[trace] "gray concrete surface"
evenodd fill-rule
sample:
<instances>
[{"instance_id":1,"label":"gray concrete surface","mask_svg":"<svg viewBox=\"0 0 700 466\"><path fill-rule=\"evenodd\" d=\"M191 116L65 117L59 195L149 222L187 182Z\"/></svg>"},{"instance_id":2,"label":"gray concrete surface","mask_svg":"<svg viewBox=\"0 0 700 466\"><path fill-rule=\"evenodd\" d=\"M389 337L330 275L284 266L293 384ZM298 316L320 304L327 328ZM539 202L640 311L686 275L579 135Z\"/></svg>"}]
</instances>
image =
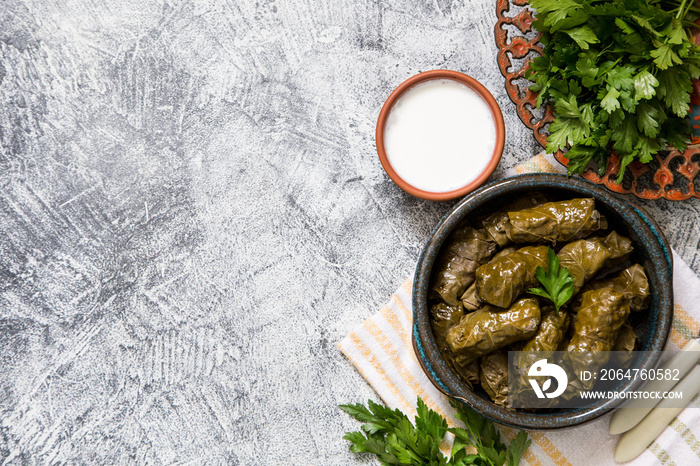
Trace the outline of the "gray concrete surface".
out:
<instances>
[{"instance_id":1,"label":"gray concrete surface","mask_svg":"<svg viewBox=\"0 0 700 466\"><path fill-rule=\"evenodd\" d=\"M237 0L200 2L71 0L53 2L7 0L0 6L0 464L86 463L213 464L367 464L369 459L352 455L341 435L358 425L335 406L377 396L336 348L337 341L376 310L411 271L430 229L452 204L424 202L402 193L383 172L374 150L374 125L381 105L395 85L419 71L437 68L461 70L484 82L504 109L508 137L502 167L507 168L540 150L530 133L517 119L494 59L495 1ZM700 202L646 203L663 224L674 247L699 272Z\"/></svg>"}]
</instances>

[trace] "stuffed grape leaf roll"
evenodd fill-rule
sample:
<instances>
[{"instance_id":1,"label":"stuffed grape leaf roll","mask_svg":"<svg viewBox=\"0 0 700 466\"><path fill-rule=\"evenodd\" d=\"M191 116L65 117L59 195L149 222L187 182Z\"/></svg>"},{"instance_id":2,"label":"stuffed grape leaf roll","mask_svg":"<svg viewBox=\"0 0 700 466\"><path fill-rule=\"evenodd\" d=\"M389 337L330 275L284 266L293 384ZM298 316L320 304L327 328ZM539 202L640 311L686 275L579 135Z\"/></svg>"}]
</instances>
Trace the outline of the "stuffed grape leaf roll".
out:
<instances>
[{"instance_id":1,"label":"stuffed grape leaf roll","mask_svg":"<svg viewBox=\"0 0 700 466\"><path fill-rule=\"evenodd\" d=\"M633 328L628 323L623 324L618 333L618 335L613 346L612 351L619 351L624 352L630 354L634 351L636 345L637 337L635 332Z\"/></svg>"},{"instance_id":2,"label":"stuffed grape leaf roll","mask_svg":"<svg viewBox=\"0 0 700 466\"><path fill-rule=\"evenodd\" d=\"M597 274L601 269L621 263L629 256L633 249L631 240L612 231L605 237L594 237L574 241L563 246L557 255L561 266L568 269L574 281L574 295L583 287L584 283Z\"/></svg>"},{"instance_id":3,"label":"stuffed grape leaf roll","mask_svg":"<svg viewBox=\"0 0 700 466\"><path fill-rule=\"evenodd\" d=\"M621 272L613 278L593 281L588 284L585 288L594 289L598 289L608 287L624 294L628 300L632 312L640 311L648 308L650 299L650 290L647 277L643 267L639 264L634 264Z\"/></svg>"},{"instance_id":4,"label":"stuffed grape leaf roll","mask_svg":"<svg viewBox=\"0 0 700 466\"><path fill-rule=\"evenodd\" d=\"M508 356L507 351L500 350L483 357L480 361L480 378L481 386L497 405L506 405L508 397Z\"/></svg>"},{"instance_id":5,"label":"stuffed grape leaf roll","mask_svg":"<svg viewBox=\"0 0 700 466\"><path fill-rule=\"evenodd\" d=\"M564 310L556 311L553 307L545 311L543 309L543 315L538 329L532 338L528 340L518 349L520 352L516 354L517 360L517 367L526 369L530 367L538 360L546 356L542 353L550 353L559 350L562 343L569 328L570 322L570 317ZM529 387L528 381L524 380L521 384L522 387ZM527 372L522 372L521 377L527 377Z\"/></svg>"},{"instance_id":6,"label":"stuffed grape leaf roll","mask_svg":"<svg viewBox=\"0 0 700 466\"><path fill-rule=\"evenodd\" d=\"M553 309L542 318L539 327L533 338L526 342L521 351L535 351L539 352L550 351L556 351L563 340L569 327L569 323L570 319L569 314L562 310L558 311Z\"/></svg>"},{"instance_id":7,"label":"stuffed grape leaf roll","mask_svg":"<svg viewBox=\"0 0 700 466\"><path fill-rule=\"evenodd\" d=\"M569 352L576 351L589 351L593 352L604 351L610 351L617 337L619 331L630 312L629 303L624 294L609 288L588 291L583 294L582 302L574 321L574 333L567 349Z\"/></svg>"},{"instance_id":8,"label":"stuffed grape leaf roll","mask_svg":"<svg viewBox=\"0 0 700 466\"><path fill-rule=\"evenodd\" d=\"M476 271L476 290L478 298L489 304L504 308L509 307L520 294L536 283L537 279L535 273L538 266L545 268L547 264L547 246L527 246L493 260L479 267Z\"/></svg>"},{"instance_id":9,"label":"stuffed grape leaf roll","mask_svg":"<svg viewBox=\"0 0 700 466\"><path fill-rule=\"evenodd\" d=\"M594 371L608 362L604 352L611 351L618 336L619 331L630 313L629 303L625 295L610 288L588 291L583 294L581 306L574 320L574 333L567 348L574 372L578 377L582 371ZM584 388L590 388L596 380L580 380Z\"/></svg>"},{"instance_id":10,"label":"stuffed grape leaf roll","mask_svg":"<svg viewBox=\"0 0 700 466\"><path fill-rule=\"evenodd\" d=\"M478 360L475 360L468 364L464 366L456 363L454 359L448 360L448 364L453 371L458 374L459 378L467 384L471 388L476 384L480 384L480 365Z\"/></svg>"},{"instance_id":11,"label":"stuffed grape leaf roll","mask_svg":"<svg viewBox=\"0 0 700 466\"><path fill-rule=\"evenodd\" d=\"M621 367L628 367L634 358L634 352L637 342L637 337L635 331L629 324L625 323L620 329L617 337L612 349L611 351L620 352L616 354L617 360L617 364Z\"/></svg>"},{"instance_id":12,"label":"stuffed grape leaf roll","mask_svg":"<svg viewBox=\"0 0 700 466\"><path fill-rule=\"evenodd\" d=\"M449 329L459 323L464 314L464 312L461 306L451 306L444 303L440 303L433 306L430 310L430 322L439 350L443 353L449 350L449 346L446 342L446 336Z\"/></svg>"},{"instance_id":13,"label":"stuffed grape leaf roll","mask_svg":"<svg viewBox=\"0 0 700 466\"><path fill-rule=\"evenodd\" d=\"M496 246L483 231L474 229L470 226L465 226L456 230L451 234L443 248L439 258L436 264L432 288L446 303L455 306L459 306L459 299L466 289L474 280L475 270L481 265L487 262L496 250Z\"/></svg>"},{"instance_id":14,"label":"stuffed grape leaf roll","mask_svg":"<svg viewBox=\"0 0 700 466\"><path fill-rule=\"evenodd\" d=\"M593 232L607 228L607 220L595 208L595 201L591 198L578 198L569 200L554 202L549 202L533 208L508 213L510 226L505 229L509 231L510 240L516 243L553 243L571 241L589 236Z\"/></svg>"},{"instance_id":15,"label":"stuffed grape leaf roll","mask_svg":"<svg viewBox=\"0 0 700 466\"><path fill-rule=\"evenodd\" d=\"M471 311L479 309L483 306L484 302L478 295L476 288L476 283L472 283L463 294L461 298L462 303L466 310L470 310ZM495 254L489 262L516 251L517 247L506 247Z\"/></svg>"},{"instance_id":16,"label":"stuffed grape leaf roll","mask_svg":"<svg viewBox=\"0 0 700 466\"><path fill-rule=\"evenodd\" d=\"M500 247L505 246L511 242L510 237L510 225L508 215L508 213L504 211L499 211L485 218L481 223L484 232Z\"/></svg>"},{"instance_id":17,"label":"stuffed grape leaf roll","mask_svg":"<svg viewBox=\"0 0 700 466\"><path fill-rule=\"evenodd\" d=\"M430 311L431 316L430 321L439 351L450 367L455 372L470 386L475 383L479 383L479 366L477 362L462 367L455 362L454 357L450 348L446 341L446 337L448 330L459 322L464 314L464 312L461 306L451 306L444 303L440 303L433 306Z\"/></svg>"},{"instance_id":18,"label":"stuffed grape leaf roll","mask_svg":"<svg viewBox=\"0 0 700 466\"><path fill-rule=\"evenodd\" d=\"M506 310L487 306L477 311L464 315L458 324L451 328L447 333L446 340L455 356L456 362L461 365L466 365L479 357L515 342L531 338L537 330L540 320L540 308L537 300L530 298L523 298Z\"/></svg>"},{"instance_id":19,"label":"stuffed grape leaf roll","mask_svg":"<svg viewBox=\"0 0 700 466\"><path fill-rule=\"evenodd\" d=\"M480 222L480 226L485 232L499 247L503 247L511 243L509 212L532 208L547 202L547 198L541 193L534 193L522 197L509 204L503 209L489 215Z\"/></svg>"},{"instance_id":20,"label":"stuffed grape leaf roll","mask_svg":"<svg viewBox=\"0 0 700 466\"><path fill-rule=\"evenodd\" d=\"M462 296L461 300L463 305L466 310L471 311L477 310L483 307L483 302L478 295L476 287L476 283L472 283L472 285L470 285Z\"/></svg>"}]
</instances>

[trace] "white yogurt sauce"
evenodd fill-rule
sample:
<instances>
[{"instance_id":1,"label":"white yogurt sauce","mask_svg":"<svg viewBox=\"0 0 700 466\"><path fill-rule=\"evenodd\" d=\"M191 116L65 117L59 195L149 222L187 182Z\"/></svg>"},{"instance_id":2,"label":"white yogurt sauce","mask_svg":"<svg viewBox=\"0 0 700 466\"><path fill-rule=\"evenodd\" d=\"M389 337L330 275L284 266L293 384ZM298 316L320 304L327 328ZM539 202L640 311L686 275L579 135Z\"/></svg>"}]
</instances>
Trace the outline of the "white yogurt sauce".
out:
<instances>
[{"instance_id":1,"label":"white yogurt sauce","mask_svg":"<svg viewBox=\"0 0 700 466\"><path fill-rule=\"evenodd\" d=\"M384 145L389 162L398 175L406 182L421 190L438 193L451 191L463 187L478 177L486 168L492 157L496 143L496 126L491 110L483 98L468 86L450 79L439 79L419 84L405 92L392 108L387 119L384 135Z\"/></svg>"}]
</instances>

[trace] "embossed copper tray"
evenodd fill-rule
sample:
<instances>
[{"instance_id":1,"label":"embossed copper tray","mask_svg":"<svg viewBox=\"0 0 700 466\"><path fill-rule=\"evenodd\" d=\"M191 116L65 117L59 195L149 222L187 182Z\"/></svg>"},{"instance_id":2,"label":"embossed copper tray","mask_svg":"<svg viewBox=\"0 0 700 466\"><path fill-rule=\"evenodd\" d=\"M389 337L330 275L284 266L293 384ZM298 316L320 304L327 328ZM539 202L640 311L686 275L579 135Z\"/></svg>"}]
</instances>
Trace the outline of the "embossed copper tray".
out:
<instances>
[{"instance_id":1,"label":"embossed copper tray","mask_svg":"<svg viewBox=\"0 0 700 466\"><path fill-rule=\"evenodd\" d=\"M693 132L692 144L682 153L676 150L660 152L650 164L646 165L634 162L628 166L622 184L615 183L619 165L618 157L612 153L605 175L601 176L589 169L582 176L593 183L605 185L610 190L618 193L631 194L644 199L657 199L682 200L700 196L700 179L697 175L700 170L700 82L695 82L691 102L691 112L689 116ZM543 53L538 35L531 27L534 18L526 0L497 0L497 21L495 27L495 37L498 48L498 66L506 79L505 84L508 95L515 105L518 116L526 126L532 129L536 140L544 147L546 143L548 124L554 119L551 106L539 110L535 108L536 94L528 89L530 83L524 76L531 59ZM561 151L554 155L562 164L567 165L568 160ZM700 43L697 34L695 43Z\"/></svg>"}]
</instances>

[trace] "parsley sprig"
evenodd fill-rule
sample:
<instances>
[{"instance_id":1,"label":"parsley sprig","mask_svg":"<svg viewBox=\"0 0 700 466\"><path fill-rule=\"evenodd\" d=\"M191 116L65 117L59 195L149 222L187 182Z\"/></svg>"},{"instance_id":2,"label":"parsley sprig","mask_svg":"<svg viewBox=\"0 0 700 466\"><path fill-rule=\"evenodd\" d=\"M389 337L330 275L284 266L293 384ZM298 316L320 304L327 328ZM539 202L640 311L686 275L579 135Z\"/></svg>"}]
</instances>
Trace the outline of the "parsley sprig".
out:
<instances>
[{"instance_id":1,"label":"parsley sprig","mask_svg":"<svg viewBox=\"0 0 700 466\"><path fill-rule=\"evenodd\" d=\"M548 247L548 261L546 270L539 265L536 269L536 276L544 288L540 287L530 288L529 293L551 300L554 304L557 311L571 299L574 290L573 285L573 278L566 267L560 267L559 259L554 250Z\"/></svg>"},{"instance_id":2,"label":"parsley sprig","mask_svg":"<svg viewBox=\"0 0 700 466\"><path fill-rule=\"evenodd\" d=\"M548 100L553 106L555 120L550 124L547 148L549 153L568 148L569 174L582 173L592 161L597 164L601 175L606 171L611 150L619 156L618 184L622 179L626 168L632 161L647 163L668 144L684 151L690 134L688 116L693 79L700 78L700 47L696 46L688 29L698 17L698 9L694 1L602 0L530 0L530 4L537 12L533 27L542 34L543 55L531 61L526 77L536 83L529 88L538 93L537 106Z\"/></svg>"},{"instance_id":3,"label":"parsley sprig","mask_svg":"<svg viewBox=\"0 0 700 466\"><path fill-rule=\"evenodd\" d=\"M448 428L446 420L440 415L426 406L422 399L418 396L417 405L417 413L414 426L405 414L397 409L393 410L368 400L368 408L361 404L340 405L341 409L363 423L361 427L362 431L349 432L343 437L351 443L351 451L358 453L371 453L377 456L382 465L409 465L464 466L472 464L486 466L517 466L522 456L531 442L525 431L520 431L507 447L501 442L499 433L493 423L466 406L451 402L456 411L456 418L464 423L466 428ZM455 440L450 456L446 457L442 454L439 447L447 431L455 435ZM476 453L469 453L468 447L475 447Z\"/></svg>"}]
</instances>

